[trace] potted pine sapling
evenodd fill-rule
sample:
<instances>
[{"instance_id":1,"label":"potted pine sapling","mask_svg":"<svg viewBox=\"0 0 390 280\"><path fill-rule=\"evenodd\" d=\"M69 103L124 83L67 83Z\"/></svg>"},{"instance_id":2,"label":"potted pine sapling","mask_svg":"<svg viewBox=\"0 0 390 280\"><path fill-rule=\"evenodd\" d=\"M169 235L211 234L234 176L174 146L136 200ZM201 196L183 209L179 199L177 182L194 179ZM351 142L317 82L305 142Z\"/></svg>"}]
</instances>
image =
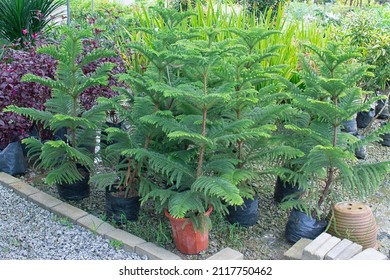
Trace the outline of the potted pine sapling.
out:
<instances>
[{"instance_id":1,"label":"potted pine sapling","mask_svg":"<svg viewBox=\"0 0 390 280\"><path fill-rule=\"evenodd\" d=\"M101 58L115 55L110 51L98 49L81 57L82 49L82 40L90 35L89 33L67 29L65 33L66 37L60 46L49 45L39 48L38 52L50 55L58 61L57 71L54 79L44 78L30 74L26 74L21 81L38 83L49 87L52 91L52 95L45 103L45 110L41 111L31 108L22 108L10 105L7 110L23 115L34 121L42 123L45 128L49 129L55 133L60 130L66 130L65 137L61 139L47 141L43 143L39 140L34 138L28 138L23 140L28 150L28 155L35 163L35 167L48 171L45 181L48 185L56 184L60 196L65 199L74 200L83 199L89 195L90 189L88 182L90 174L94 169L94 155L89 147L93 145L96 132L104 121L105 117L105 106L94 106L87 111L80 103L80 95L87 89L93 86L107 84L108 74L115 65L111 63L105 63L98 67L95 72L85 76L82 71L82 67Z\"/></svg>"},{"instance_id":2,"label":"potted pine sapling","mask_svg":"<svg viewBox=\"0 0 390 280\"><path fill-rule=\"evenodd\" d=\"M109 112L115 112L115 116L122 121L124 127L109 127L102 132L107 136L106 144L101 147L101 154L104 161L113 168L104 173L97 174L90 179L98 187L106 189L106 215L120 223L126 220L136 220L140 204L140 193L144 193L139 178L150 176L147 161L135 157L132 151L139 149L150 150L157 152L164 148L166 153L168 145L162 141L164 134L161 129L142 121L143 117L155 114L158 111L164 111L172 107L172 99L163 96L162 92L153 88L156 83L173 83L175 77L173 68L171 64L175 58L169 50L169 46L180 38L177 33L172 29L189 15L175 11L156 9L155 11L163 18L163 24L158 32L152 28L142 28L136 29L153 43L149 45L138 42L133 42L125 45L139 55L144 56L148 62L146 69L140 73L130 70L125 74L117 75L118 80L127 86L124 88L114 88L121 94L113 99L99 98L98 103L109 107Z\"/></svg>"},{"instance_id":3,"label":"potted pine sapling","mask_svg":"<svg viewBox=\"0 0 390 280\"><path fill-rule=\"evenodd\" d=\"M138 147L145 138L140 135L138 127L132 122L131 115L125 110L129 107L121 107L129 101L122 95L112 99L104 98L98 98L98 104L102 104L110 106L129 128L109 127L103 131L107 136L107 146L101 146L100 154L106 165L105 171L96 174L91 177L90 182L98 188L103 188L105 191L105 208L107 218L112 219L118 223L126 223L126 221L136 221L138 218L138 214L140 207L140 198L138 193L139 183L138 174L141 169L141 164L132 158L122 155L125 150L133 147Z\"/></svg>"},{"instance_id":4,"label":"potted pine sapling","mask_svg":"<svg viewBox=\"0 0 390 280\"><path fill-rule=\"evenodd\" d=\"M118 152L125 149L122 145L128 143L128 147L134 144L129 134L125 131L118 128L108 128L107 130L109 142L115 139L115 143L107 147L108 153L117 153L110 157L111 161L106 161L111 163L113 167L108 171L110 172L94 174L91 178L89 182L99 188L105 189L105 211L107 218L111 219L117 223L123 224L127 221L136 221L138 218L138 214L140 207L140 198L138 192L139 185L138 174L139 163L134 161L133 159L122 156L118 157ZM116 139L120 139L118 143Z\"/></svg>"},{"instance_id":5,"label":"potted pine sapling","mask_svg":"<svg viewBox=\"0 0 390 280\"><path fill-rule=\"evenodd\" d=\"M252 28L244 30L238 29L228 30L238 37L238 44L245 46L244 56L240 55L233 57L235 70L231 75L237 84L235 88L237 95L234 102L232 102L234 114L233 119L248 119L253 122L252 129L259 131L263 128L263 134L255 136L254 134L245 141L240 140L233 146L239 161L238 167L243 170L243 166L262 166L261 176L268 176L273 173L270 168L275 164L287 159L298 156L300 152L284 145L275 137L272 131L276 130L276 125L291 118L296 118L296 112L288 104L283 101L284 96L280 92L280 86L278 86L278 81L275 77L284 71L285 66L281 65L263 66L268 65L267 61L273 57L278 55L278 50L283 47L279 45L270 46L261 52L258 47L262 42L271 36L276 36L281 32L274 30L268 30L260 28ZM297 192L297 188L286 183L279 177L277 177L274 196L276 201L280 202L284 197ZM244 219L248 220L248 216L244 207L240 207L237 213L243 213ZM252 86L256 89L255 94L247 94L248 87ZM249 129L243 129L244 134L249 135ZM241 181L241 184L247 185L249 184ZM230 212L235 213L235 209L231 209ZM259 175L259 169L255 171ZM232 218L228 216L229 221Z\"/></svg>"},{"instance_id":6,"label":"potted pine sapling","mask_svg":"<svg viewBox=\"0 0 390 280\"><path fill-rule=\"evenodd\" d=\"M118 79L122 82L126 83L129 89L117 88L121 95L112 99L104 98L99 98L97 103L107 106L116 112L117 116L123 121L123 128L113 127L106 128L104 131L107 136L107 146L101 148L100 154L106 165L114 167L105 172L94 175L91 180L97 187L106 189L106 213L108 218L112 218L117 222L123 223L127 220L133 221L137 219L140 206L140 176L148 176L147 173L148 166L144 160L135 158L131 152L135 149L159 149L161 144L158 139L161 133L161 129L157 129L152 125L141 122L142 117L150 115L156 112L161 107L163 109L166 103L163 96L158 97L158 92L149 88L155 77L153 73L155 68L150 65L143 75L131 71L127 74L118 75Z\"/></svg>"},{"instance_id":7,"label":"potted pine sapling","mask_svg":"<svg viewBox=\"0 0 390 280\"><path fill-rule=\"evenodd\" d=\"M235 170L234 159L215 154L216 142L209 136L214 129L218 129L221 125L221 103L227 103L233 90L233 83L223 83L215 74L215 70L220 64L222 58L229 50L226 44L215 44L212 39L216 33L209 31L206 40L191 41L187 40L180 40L171 46L172 53L176 56L175 69L180 72L174 83L156 83L152 88L162 93L164 97L171 101L171 105L165 110L159 110L140 119L143 123L152 125L164 132L164 137L159 140L164 145L161 150L146 149L142 148L129 150L126 152L138 160L144 160L148 162L148 171L153 175L140 177L143 202L153 199L158 210L163 211L170 221L176 246L179 251L186 254L196 254L208 248L208 232L211 227L210 214L212 210L222 213L227 213L226 205L239 205L243 202L238 189L229 178L230 173ZM180 58L175 55L180 54Z\"/></svg>"},{"instance_id":8,"label":"potted pine sapling","mask_svg":"<svg viewBox=\"0 0 390 280\"><path fill-rule=\"evenodd\" d=\"M273 133L276 129L275 121L288 113L289 104L278 104L277 99L279 90L278 81L273 78L274 74L278 73L281 67L266 67L261 64L271 57L277 55L275 52L279 46L272 46L261 53L256 47L260 41L264 40L273 35L278 31L268 31L257 27L245 30L231 30L237 37L234 43L236 47L232 56L222 65L219 74L221 78L234 84L234 89L227 107L224 103L225 108L224 113L225 125L211 133L217 135L216 140L224 149L217 152L225 154L229 158L236 158L236 169L232 174L232 179L238 186L245 203L240 206L228 207L229 213L226 218L232 223L237 223L244 226L253 226L257 221L259 216L258 209L258 197L255 191L255 186L259 187L260 176L267 176L267 170L274 162L288 151L291 153L291 148L279 145L273 139Z\"/></svg>"},{"instance_id":9,"label":"potted pine sapling","mask_svg":"<svg viewBox=\"0 0 390 280\"><path fill-rule=\"evenodd\" d=\"M368 135L363 140L341 130L342 123L358 112L369 108L370 103L361 104L362 90L357 86L357 82L369 73L369 67L355 63L358 54L352 50L344 50L336 44L331 43L325 48L321 49L312 45L306 45L308 52L301 60L301 67L300 74L303 86L299 87L282 78L280 79L286 86L292 106L301 111L303 116L300 125L292 123L284 125L285 143L303 151L303 156L291 160L287 166L278 169L278 174L289 181L297 185L306 192L300 199L287 201L283 204L286 208L293 209L289 218L286 228L286 236L289 241L295 242L302 237L313 239L326 229L327 223L326 217L334 208L334 204L346 196L363 198L376 191L390 171L390 161L370 163L358 161L355 155L355 149L373 141L377 141L380 134L390 129L388 125ZM348 228L349 234L355 230ZM344 233L344 237L352 238Z\"/></svg>"}]
</instances>

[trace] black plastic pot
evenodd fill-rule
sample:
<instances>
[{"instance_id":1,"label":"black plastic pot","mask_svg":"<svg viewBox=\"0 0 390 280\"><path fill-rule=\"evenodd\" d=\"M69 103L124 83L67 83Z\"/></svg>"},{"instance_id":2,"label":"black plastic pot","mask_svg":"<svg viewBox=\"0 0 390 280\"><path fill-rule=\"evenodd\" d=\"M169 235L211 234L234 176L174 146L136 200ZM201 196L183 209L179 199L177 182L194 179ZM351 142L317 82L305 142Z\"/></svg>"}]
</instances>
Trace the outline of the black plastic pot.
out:
<instances>
[{"instance_id":1,"label":"black plastic pot","mask_svg":"<svg viewBox=\"0 0 390 280\"><path fill-rule=\"evenodd\" d=\"M15 142L9 143L2 151L0 148L0 172L4 172L13 175L21 174L25 173L27 169L27 165L21 144L18 140Z\"/></svg>"},{"instance_id":2,"label":"black plastic pot","mask_svg":"<svg viewBox=\"0 0 390 280\"><path fill-rule=\"evenodd\" d=\"M357 123L355 117L354 119L345 121L343 123L341 131L346 132L355 135L358 133Z\"/></svg>"},{"instance_id":3,"label":"black plastic pot","mask_svg":"<svg viewBox=\"0 0 390 280\"><path fill-rule=\"evenodd\" d=\"M390 147L390 133L385 133L387 134L383 134L380 136L382 140L380 142L381 145Z\"/></svg>"},{"instance_id":4,"label":"black plastic pot","mask_svg":"<svg viewBox=\"0 0 390 280\"><path fill-rule=\"evenodd\" d=\"M67 142L67 136L66 138L67 132L67 128L65 127L61 127L61 128L57 130L54 134L54 140L61 140L65 142Z\"/></svg>"},{"instance_id":5,"label":"black plastic pot","mask_svg":"<svg viewBox=\"0 0 390 280\"><path fill-rule=\"evenodd\" d=\"M377 101L377 104L375 108L375 114L378 115L378 119L387 119L389 116L389 112L388 103L386 102L387 101L382 99ZM384 106L386 106L385 107L381 113L380 112Z\"/></svg>"},{"instance_id":6,"label":"black plastic pot","mask_svg":"<svg viewBox=\"0 0 390 280\"><path fill-rule=\"evenodd\" d=\"M355 154L356 158L361 159L365 159L366 157L366 146L364 146L360 148L355 150ZM362 140L363 138L364 140L364 136L357 135L356 137Z\"/></svg>"},{"instance_id":7,"label":"black plastic pot","mask_svg":"<svg viewBox=\"0 0 390 280\"><path fill-rule=\"evenodd\" d=\"M381 145L390 147L390 133L386 133L381 135L380 136L381 140L379 142ZM386 122L381 122L381 126L387 125L386 124Z\"/></svg>"},{"instance_id":8,"label":"black plastic pot","mask_svg":"<svg viewBox=\"0 0 390 280\"><path fill-rule=\"evenodd\" d=\"M254 199L244 199L244 201L243 205L237 206L228 206L229 214L226 216L228 221L232 224L236 224L236 223L242 226L247 227L255 225L259 218L258 205L258 196L256 195L255 194Z\"/></svg>"},{"instance_id":9,"label":"black plastic pot","mask_svg":"<svg viewBox=\"0 0 390 280\"><path fill-rule=\"evenodd\" d=\"M278 176L275 184L274 195L274 200L279 203L281 203L285 198L294 194L296 194L296 196L298 196L303 193L303 191L299 189L298 185L294 185L288 182L283 182Z\"/></svg>"},{"instance_id":10,"label":"black plastic pot","mask_svg":"<svg viewBox=\"0 0 390 280\"><path fill-rule=\"evenodd\" d=\"M105 196L106 200L106 214L108 218L112 218L114 220L118 223L125 223L126 220L131 221L136 221L138 218L138 214L140 207L140 196L126 198L115 195L116 189L113 188L109 191L107 187Z\"/></svg>"},{"instance_id":11,"label":"black plastic pot","mask_svg":"<svg viewBox=\"0 0 390 280\"><path fill-rule=\"evenodd\" d=\"M107 134L103 129L101 133L101 137L100 141L101 147L106 147L108 145L107 138ZM121 128L123 122L115 123L107 122L105 123L108 128L110 127L117 128Z\"/></svg>"},{"instance_id":12,"label":"black plastic pot","mask_svg":"<svg viewBox=\"0 0 390 280\"><path fill-rule=\"evenodd\" d=\"M57 184L57 189L60 196L66 200L75 200L75 201L83 199L88 197L90 193L90 187L88 183L89 181L89 172L84 169L83 171L85 175L83 179L72 184Z\"/></svg>"},{"instance_id":13,"label":"black plastic pot","mask_svg":"<svg viewBox=\"0 0 390 280\"><path fill-rule=\"evenodd\" d=\"M375 115L375 110L372 108L371 107L369 111L365 111L357 113L356 121L357 123L357 127L360 128L366 128L370 122L371 122Z\"/></svg>"},{"instance_id":14,"label":"black plastic pot","mask_svg":"<svg viewBox=\"0 0 390 280\"><path fill-rule=\"evenodd\" d=\"M322 220L318 221L305 213L295 209L294 208L291 212L286 225L285 233L286 239L290 242L294 243L300 240L301 238L314 239L318 236L323 232L324 232L327 226L327 220Z\"/></svg>"}]
</instances>

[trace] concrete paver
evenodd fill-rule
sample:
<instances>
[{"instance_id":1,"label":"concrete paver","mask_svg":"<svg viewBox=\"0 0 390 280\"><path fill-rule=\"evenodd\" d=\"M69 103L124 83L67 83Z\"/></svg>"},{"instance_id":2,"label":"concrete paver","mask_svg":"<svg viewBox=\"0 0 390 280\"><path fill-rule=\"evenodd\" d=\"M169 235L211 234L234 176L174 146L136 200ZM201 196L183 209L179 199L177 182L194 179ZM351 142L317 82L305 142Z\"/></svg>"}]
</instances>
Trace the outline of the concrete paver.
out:
<instances>
[{"instance_id":1,"label":"concrete paver","mask_svg":"<svg viewBox=\"0 0 390 280\"><path fill-rule=\"evenodd\" d=\"M312 239L302 238L292 246L289 250L284 253L284 258L290 260L301 260L303 251L306 246L311 243Z\"/></svg>"},{"instance_id":2,"label":"concrete paver","mask_svg":"<svg viewBox=\"0 0 390 280\"><path fill-rule=\"evenodd\" d=\"M372 248L367 248L369 249L366 249L360 253L351 258L350 260L387 260L387 256Z\"/></svg>"},{"instance_id":3,"label":"concrete paver","mask_svg":"<svg viewBox=\"0 0 390 280\"><path fill-rule=\"evenodd\" d=\"M207 259L208 260L243 260L244 258L243 254L239 252L228 247L226 248L225 248L220 251Z\"/></svg>"}]
</instances>

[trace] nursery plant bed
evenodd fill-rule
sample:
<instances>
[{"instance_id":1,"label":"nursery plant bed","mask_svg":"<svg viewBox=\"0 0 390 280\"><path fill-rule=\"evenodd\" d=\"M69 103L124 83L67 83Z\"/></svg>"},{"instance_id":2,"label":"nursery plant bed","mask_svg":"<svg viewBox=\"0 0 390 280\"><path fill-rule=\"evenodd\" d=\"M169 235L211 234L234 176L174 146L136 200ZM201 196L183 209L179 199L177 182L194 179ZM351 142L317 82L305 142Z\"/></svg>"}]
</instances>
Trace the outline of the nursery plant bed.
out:
<instances>
[{"instance_id":1,"label":"nursery plant bed","mask_svg":"<svg viewBox=\"0 0 390 280\"><path fill-rule=\"evenodd\" d=\"M259 207L260 217L256 225L247 228L231 225L222 217L211 215L214 225L209 234L209 246L207 250L197 255L183 255L175 248L169 223L164 214L156 213L150 201L141 208L138 221L125 224L120 227L148 241L163 247L185 259L206 259L226 247L230 247L244 254L244 259L283 259L283 254L292 245L285 240L284 230L288 217L288 211L282 210L273 198L273 191L274 181L269 181L256 188L259 195ZM390 179L389 177L384 186L372 197L366 201L371 207L377 220L378 230L379 251L388 255L390 248L390 193L389 189ZM105 194L103 190L92 187L90 197L77 201L68 201L68 203L101 218L105 219ZM19 178L39 189L59 199L56 187L46 186L42 180L44 174L28 169L27 173ZM376 161L390 158L390 147L385 147L377 144L367 146L367 156L365 161Z\"/></svg>"}]
</instances>

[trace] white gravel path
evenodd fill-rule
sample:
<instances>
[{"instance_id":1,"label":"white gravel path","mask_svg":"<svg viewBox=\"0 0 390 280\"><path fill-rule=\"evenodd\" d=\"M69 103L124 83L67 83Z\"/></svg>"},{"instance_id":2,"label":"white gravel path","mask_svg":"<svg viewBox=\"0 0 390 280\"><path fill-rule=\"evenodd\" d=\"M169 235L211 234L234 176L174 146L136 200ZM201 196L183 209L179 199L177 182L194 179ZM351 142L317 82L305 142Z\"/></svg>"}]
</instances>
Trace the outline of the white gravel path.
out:
<instances>
[{"instance_id":1,"label":"white gravel path","mask_svg":"<svg viewBox=\"0 0 390 280\"><path fill-rule=\"evenodd\" d=\"M78 225L73 224L67 219L61 218L29 201L22 198L11 190L5 187L0 184L0 259L25 260L32 260L36 259L45 260L133 260L146 259L146 257L141 257L134 253L127 252L122 249L117 249L107 240L98 235L96 235Z\"/></svg>"}]
</instances>

